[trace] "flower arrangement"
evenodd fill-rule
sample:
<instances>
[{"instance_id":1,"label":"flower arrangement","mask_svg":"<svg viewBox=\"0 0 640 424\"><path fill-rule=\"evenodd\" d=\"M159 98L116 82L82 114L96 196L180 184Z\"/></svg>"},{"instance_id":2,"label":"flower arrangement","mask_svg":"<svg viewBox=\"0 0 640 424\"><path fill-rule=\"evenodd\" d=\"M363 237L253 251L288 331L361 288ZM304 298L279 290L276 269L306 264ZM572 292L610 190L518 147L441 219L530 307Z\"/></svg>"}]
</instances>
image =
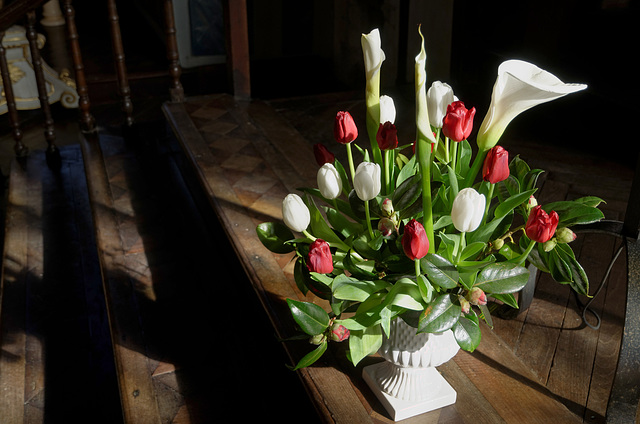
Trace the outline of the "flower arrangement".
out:
<instances>
[{"instance_id":1,"label":"flower arrangement","mask_svg":"<svg viewBox=\"0 0 640 424\"><path fill-rule=\"evenodd\" d=\"M604 216L597 206L603 201L595 196L538 205L535 196L537 179L543 170L531 168L519 157L512 158L498 142L509 122L520 113L534 106L587 88L583 84L565 84L555 76L525 61L509 60L500 65L488 111L478 131L475 157L469 141L476 110L456 98L450 86L437 80L426 90L426 57L424 40L415 61L416 141L399 147L395 119L395 107L392 98L380 94L379 83L384 54L381 48L379 30L361 36L366 74L366 126L370 149L357 146L358 129L349 111L338 111L334 123L335 141L346 149L348 163L345 168L323 144L313 146L318 165L317 188L303 188L286 196L282 204L283 222L261 223L256 230L264 246L276 253L295 252L294 276L297 286L306 295L309 291L330 303L330 312L313 303L286 299L294 321L316 347L298 362L295 369L313 364L326 351L329 341L349 341L348 356L354 365L379 349L393 319L402 319L419 333L435 333L452 330L460 348L472 352L481 341L480 319L492 325L488 298L517 309L516 295L528 282L528 263L549 274L560 284L568 284L579 294L589 296L588 278L568 244L576 238L571 226L599 221Z\"/></svg>"}]
</instances>

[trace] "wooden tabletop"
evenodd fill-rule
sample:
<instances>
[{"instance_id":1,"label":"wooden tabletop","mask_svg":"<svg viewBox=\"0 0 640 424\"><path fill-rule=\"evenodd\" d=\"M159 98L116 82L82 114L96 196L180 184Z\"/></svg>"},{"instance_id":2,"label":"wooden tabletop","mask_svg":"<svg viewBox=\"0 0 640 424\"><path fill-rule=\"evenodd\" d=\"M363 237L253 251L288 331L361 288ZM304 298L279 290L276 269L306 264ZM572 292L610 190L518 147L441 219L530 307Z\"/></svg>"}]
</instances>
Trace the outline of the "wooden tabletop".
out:
<instances>
[{"instance_id":1,"label":"wooden tabletop","mask_svg":"<svg viewBox=\"0 0 640 424\"><path fill-rule=\"evenodd\" d=\"M267 104L260 101L237 101L226 94L190 99L183 103L166 103L162 108L189 159L243 266L278 335L283 338L296 334L285 299L290 298L323 303L310 295L306 298L295 286L292 273L291 255L275 255L263 247L254 230L259 223L281 219L281 202L285 195L301 187L314 185L317 168L312 152L312 143L307 140ZM458 393L455 405L405 420L409 423L488 423L511 422L525 423L554 422L582 422L541 383L531 369L491 330L484 326L481 346L473 354L461 350L452 360L437 368ZM376 357L365 358L356 368L344 359L344 346L335 344L317 364L297 371L322 420L329 423L391 423L389 416L362 379L362 367L381 360ZM293 364L308 351L309 345L305 342L284 344Z\"/></svg>"}]
</instances>

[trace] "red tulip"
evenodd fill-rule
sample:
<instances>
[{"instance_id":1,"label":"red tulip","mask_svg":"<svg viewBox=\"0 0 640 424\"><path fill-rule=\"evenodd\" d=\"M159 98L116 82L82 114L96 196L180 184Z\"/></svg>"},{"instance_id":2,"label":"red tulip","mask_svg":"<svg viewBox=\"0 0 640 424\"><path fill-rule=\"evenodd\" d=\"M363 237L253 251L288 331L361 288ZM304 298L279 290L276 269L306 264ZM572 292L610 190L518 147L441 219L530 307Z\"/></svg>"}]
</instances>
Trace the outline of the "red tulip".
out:
<instances>
[{"instance_id":1,"label":"red tulip","mask_svg":"<svg viewBox=\"0 0 640 424\"><path fill-rule=\"evenodd\" d=\"M420 259L428 253L429 249L429 242L424 227L419 222L413 219L404 227L404 232L402 238L402 245L405 253L410 260Z\"/></svg>"},{"instance_id":2,"label":"red tulip","mask_svg":"<svg viewBox=\"0 0 640 424\"><path fill-rule=\"evenodd\" d=\"M334 136L337 141L342 144L347 144L351 142L356 139L358 135L358 131L355 123L352 117L349 112L345 111L339 111L336 116L334 124Z\"/></svg>"},{"instance_id":3,"label":"red tulip","mask_svg":"<svg viewBox=\"0 0 640 424\"><path fill-rule=\"evenodd\" d=\"M487 152L483 166L483 179L493 184L505 180L510 175L509 164L509 159L507 150L506 150L500 146L495 146Z\"/></svg>"},{"instance_id":4,"label":"red tulip","mask_svg":"<svg viewBox=\"0 0 640 424\"><path fill-rule=\"evenodd\" d=\"M321 239L316 239L310 246L307 264L309 271L324 274L331 273L333 270L333 262L329 244L325 241Z\"/></svg>"},{"instance_id":5,"label":"red tulip","mask_svg":"<svg viewBox=\"0 0 640 424\"><path fill-rule=\"evenodd\" d=\"M559 220L558 214L554 211L552 211L548 214L538 205L531 210L525 229L527 236L532 240L542 243L546 242L552 238L556 230Z\"/></svg>"},{"instance_id":6,"label":"red tulip","mask_svg":"<svg viewBox=\"0 0 640 424\"><path fill-rule=\"evenodd\" d=\"M454 141L458 142L468 138L473 128L473 119L476 111L474 107L468 111L462 101L455 101L447 106L447 113L443 120L443 125L442 130L445 136Z\"/></svg>"},{"instance_id":7,"label":"red tulip","mask_svg":"<svg viewBox=\"0 0 640 424\"><path fill-rule=\"evenodd\" d=\"M390 122L383 123L380 124L378 131L376 135L377 144L381 150L391 150L397 148L398 146L397 129L395 125Z\"/></svg>"},{"instance_id":8,"label":"red tulip","mask_svg":"<svg viewBox=\"0 0 640 424\"><path fill-rule=\"evenodd\" d=\"M313 145L313 150L315 158L320 167L326 163L334 163L335 159L335 155L331 152L321 143L318 143Z\"/></svg>"}]
</instances>

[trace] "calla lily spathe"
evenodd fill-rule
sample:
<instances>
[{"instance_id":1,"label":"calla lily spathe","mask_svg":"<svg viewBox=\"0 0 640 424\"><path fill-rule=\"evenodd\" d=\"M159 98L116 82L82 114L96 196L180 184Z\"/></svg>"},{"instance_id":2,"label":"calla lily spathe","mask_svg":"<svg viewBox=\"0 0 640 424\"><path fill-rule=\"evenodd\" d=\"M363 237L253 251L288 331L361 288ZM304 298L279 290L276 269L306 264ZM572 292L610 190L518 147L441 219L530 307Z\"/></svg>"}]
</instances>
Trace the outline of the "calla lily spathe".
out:
<instances>
[{"instance_id":1,"label":"calla lily spathe","mask_svg":"<svg viewBox=\"0 0 640 424\"><path fill-rule=\"evenodd\" d=\"M380 70L382 63L385 59L385 54L381 47L381 39L379 29L375 28L368 34L362 34L361 42L364 58L366 77L369 81Z\"/></svg>"},{"instance_id":2,"label":"calla lily spathe","mask_svg":"<svg viewBox=\"0 0 640 424\"><path fill-rule=\"evenodd\" d=\"M479 129L477 137L477 143L480 150L486 151L495 146L509 123L519 114L537 105L557 99L564 96L587 88L586 84L565 83L552 74L530 63L519 60L509 60L502 63L498 69L498 75L493 88L491 103L488 111Z\"/></svg>"},{"instance_id":3,"label":"calla lily spathe","mask_svg":"<svg viewBox=\"0 0 640 424\"><path fill-rule=\"evenodd\" d=\"M426 72L426 61L427 57L424 45L424 38L421 32L419 32L422 40L420 53L415 58L415 81L416 103L416 124L418 133L417 138L425 139L432 143L437 143L430 127L429 113L427 101L426 86L425 86L427 77Z\"/></svg>"}]
</instances>

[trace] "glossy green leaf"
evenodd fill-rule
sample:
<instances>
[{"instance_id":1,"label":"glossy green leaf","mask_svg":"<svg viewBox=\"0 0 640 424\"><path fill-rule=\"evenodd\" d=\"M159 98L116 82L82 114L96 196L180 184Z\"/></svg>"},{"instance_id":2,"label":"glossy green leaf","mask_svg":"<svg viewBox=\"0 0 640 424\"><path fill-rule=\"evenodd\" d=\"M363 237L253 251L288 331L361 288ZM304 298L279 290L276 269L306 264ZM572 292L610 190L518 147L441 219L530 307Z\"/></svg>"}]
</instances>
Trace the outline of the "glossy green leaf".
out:
<instances>
[{"instance_id":1,"label":"glossy green leaf","mask_svg":"<svg viewBox=\"0 0 640 424\"><path fill-rule=\"evenodd\" d=\"M323 333L328 327L330 323L329 315L318 305L308 302L302 302L291 299L286 299L289 308L295 321L305 333L313 336Z\"/></svg>"},{"instance_id":2,"label":"glossy green leaf","mask_svg":"<svg viewBox=\"0 0 640 424\"><path fill-rule=\"evenodd\" d=\"M409 177L398 186L396 190L395 190L391 199L395 210L401 211L407 208L417 201L421 194L421 179L419 174L417 174Z\"/></svg>"},{"instance_id":3,"label":"glossy green leaf","mask_svg":"<svg viewBox=\"0 0 640 424\"><path fill-rule=\"evenodd\" d=\"M602 211L594 207L589 206L583 203L574 201L560 201L543 205L542 209L549 213L551 211L556 211L559 216L559 227L569 227L573 225L584 224L588 224L599 221L605 217Z\"/></svg>"},{"instance_id":4,"label":"glossy green leaf","mask_svg":"<svg viewBox=\"0 0 640 424\"><path fill-rule=\"evenodd\" d=\"M513 293L522 289L527 283L529 275L528 269L519 265L507 262L497 262L489 265L481 271L476 280L474 286L480 288L487 293L496 293L500 294L505 293Z\"/></svg>"},{"instance_id":5,"label":"glossy green leaf","mask_svg":"<svg viewBox=\"0 0 640 424\"><path fill-rule=\"evenodd\" d=\"M319 345L315 349L304 356L292 370L296 370L307 367L311 365L317 361L325 352L328 344L326 340Z\"/></svg>"},{"instance_id":6,"label":"glossy green leaf","mask_svg":"<svg viewBox=\"0 0 640 424\"><path fill-rule=\"evenodd\" d=\"M461 313L461 306L452 302L450 294L443 294L430 303L419 318L418 331L424 333L442 332L452 328L455 325L459 318Z\"/></svg>"},{"instance_id":7,"label":"glossy green leaf","mask_svg":"<svg viewBox=\"0 0 640 424\"><path fill-rule=\"evenodd\" d=\"M380 291L390 286L390 284L382 280L368 281L361 281L345 276L346 281L337 281L339 277L338 276L334 282L333 296L338 299L364 302L372 294Z\"/></svg>"},{"instance_id":8,"label":"glossy green leaf","mask_svg":"<svg viewBox=\"0 0 640 424\"><path fill-rule=\"evenodd\" d=\"M266 248L275 253L282 254L292 252L294 247L286 242L294 239L294 235L287 226L280 222L264 222L257 226L256 231L259 239Z\"/></svg>"},{"instance_id":9,"label":"glossy green leaf","mask_svg":"<svg viewBox=\"0 0 640 424\"><path fill-rule=\"evenodd\" d=\"M472 353L477 348L481 340L481 332L477 318L475 315L465 314L456 322L452 329L455 338L461 348Z\"/></svg>"},{"instance_id":10,"label":"glossy green leaf","mask_svg":"<svg viewBox=\"0 0 640 424\"><path fill-rule=\"evenodd\" d=\"M382 344L382 328L378 325L373 326L362 330L352 330L349 339L349 356L352 363L355 366L363 359L368 356L377 352Z\"/></svg>"},{"instance_id":11,"label":"glossy green leaf","mask_svg":"<svg viewBox=\"0 0 640 424\"><path fill-rule=\"evenodd\" d=\"M456 287L458 283L459 274L455 266L449 261L440 255L429 253L419 261L421 269L426 275L429 281L437 286L447 289L452 289Z\"/></svg>"}]
</instances>

